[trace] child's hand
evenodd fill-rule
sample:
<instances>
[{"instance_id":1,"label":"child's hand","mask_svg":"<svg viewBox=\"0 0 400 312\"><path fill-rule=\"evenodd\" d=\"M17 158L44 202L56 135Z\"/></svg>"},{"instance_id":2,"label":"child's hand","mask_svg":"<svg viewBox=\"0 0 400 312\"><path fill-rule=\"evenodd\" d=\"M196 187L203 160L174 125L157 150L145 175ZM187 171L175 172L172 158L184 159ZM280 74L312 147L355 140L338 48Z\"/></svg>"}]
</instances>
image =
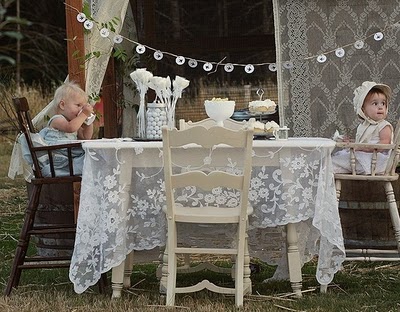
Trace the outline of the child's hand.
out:
<instances>
[{"instance_id":1,"label":"child's hand","mask_svg":"<svg viewBox=\"0 0 400 312\"><path fill-rule=\"evenodd\" d=\"M351 137L344 136L342 140L342 142L349 143L353 142L356 140L349 138Z\"/></svg>"},{"instance_id":2,"label":"child's hand","mask_svg":"<svg viewBox=\"0 0 400 312\"><path fill-rule=\"evenodd\" d=\"M82 111L81 112L85 114L87 117L91 116L91 115L93 112L93 106L89 104L86 104L82 109Z\"/></svg>"}]
</instances>

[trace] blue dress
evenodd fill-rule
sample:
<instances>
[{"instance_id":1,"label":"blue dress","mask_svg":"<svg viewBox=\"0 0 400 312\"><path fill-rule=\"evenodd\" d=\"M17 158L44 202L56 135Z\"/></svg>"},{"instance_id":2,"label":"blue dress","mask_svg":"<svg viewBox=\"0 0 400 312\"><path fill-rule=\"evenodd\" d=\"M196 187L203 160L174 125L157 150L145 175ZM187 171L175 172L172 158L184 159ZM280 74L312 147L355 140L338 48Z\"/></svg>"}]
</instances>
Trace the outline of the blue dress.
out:
<instances>
[{"instance_id":1,"label":"blue dress","mask_svg":"<svg viewBox=\"0 0 400 312\"><path fill-rule=\"evenodd\" d=\"M72 133L68 133L55 129L51 127L51 123L54 119L59 118L66 118L62 115L54 115L48 122L47 127L43 128L39 133L39 134L43 139L46 144L50 145L65 144L77 140L77 132ZM69 175L69 171L67 151L66 149L64 150L60 150L55 153L53 158L56 174L58 176L64 176ZM80 175L82 174L84 155L84 150L81 148L74 148L72 151L73 161L74 175ZM51 176L50 167L48 157L41 157L40 161L42 169L42 174L45 176Z\"/></svg>"}]
</instances>

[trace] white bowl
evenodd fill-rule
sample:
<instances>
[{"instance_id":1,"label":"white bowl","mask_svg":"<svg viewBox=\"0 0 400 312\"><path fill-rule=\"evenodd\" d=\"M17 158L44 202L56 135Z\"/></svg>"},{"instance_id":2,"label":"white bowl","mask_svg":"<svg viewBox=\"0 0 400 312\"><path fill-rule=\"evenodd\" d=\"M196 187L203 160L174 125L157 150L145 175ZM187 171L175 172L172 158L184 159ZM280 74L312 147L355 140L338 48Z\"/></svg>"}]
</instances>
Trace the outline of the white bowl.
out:
<instances>
[{"instance_id":1,"label":"white bowl","mask_svg":"<svg viewBox=\"0 0 400 312\"><path fill-rule=\"evenodd\" d=\"M214 101L206 100L204 104L207 115L212 119L216 121L217 125L223 127L223 121L229 118L233 115L235 106L235 101L228 101L230 100L222 101Z\"/></svg>"}]
</instances>

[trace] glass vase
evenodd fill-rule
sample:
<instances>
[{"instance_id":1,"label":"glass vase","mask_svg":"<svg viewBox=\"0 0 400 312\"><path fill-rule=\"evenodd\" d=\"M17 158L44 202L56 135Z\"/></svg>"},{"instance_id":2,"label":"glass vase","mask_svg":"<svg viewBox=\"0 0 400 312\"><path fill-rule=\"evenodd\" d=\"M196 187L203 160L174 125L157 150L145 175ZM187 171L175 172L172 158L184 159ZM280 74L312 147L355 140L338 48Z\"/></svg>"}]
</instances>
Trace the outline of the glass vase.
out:
<instances>
[{"instance_id":1,"label":"glass vase","mask_svg":"<svg viewBox=\"0 0 400 312\"><path fill-rule=\"evenodd\" d=\"M167 125L169 129L173 129L175 126L175 109L170 109L168 110L167 111Z\"/></svg>"}]
</instances>

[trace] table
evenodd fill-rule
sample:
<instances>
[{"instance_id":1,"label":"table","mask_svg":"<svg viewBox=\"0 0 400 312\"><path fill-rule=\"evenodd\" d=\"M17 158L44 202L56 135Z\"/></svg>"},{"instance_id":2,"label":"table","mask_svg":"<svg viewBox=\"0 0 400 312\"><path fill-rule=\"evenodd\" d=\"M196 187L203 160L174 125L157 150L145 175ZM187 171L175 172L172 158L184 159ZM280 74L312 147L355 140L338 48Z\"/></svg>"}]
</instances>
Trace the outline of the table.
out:
<instances>
[{"instance_id":1,"label":"table","mask_svg":"<svg viewBox=\"0 0 400 312\"><path fill-rule=\"evenodd\" d=\"M290 279L294 291L300 295L302 281L300 267L314 256L318 255L316 279L322 285L330 284L345 258L345 254L330 154L335 146L334 140L320 138L290 138L286 140L253 140L253 169L249 197L255 213L249 219L249 239L250 255L272 264L278 264L273 279ZM125 260L133 250L150 250L159 246L165 246L166 231L165 216L161 210L166 201L163 190L162 143L116 140L97 140L82 142L85 153L79 213L77 223L75 246L69 274L76 293L81 293L98 281L103 273L113 269L113 297L119 297L122 286L122 277ZM187 190L180 194L182 200L196 205L200 200L206 200L210 204L225 200L223 193L206 196ZM222 241L230 237L225 231L215 233L210 231L211 235L220 237Z\"/></svg>"}]
</instances>

